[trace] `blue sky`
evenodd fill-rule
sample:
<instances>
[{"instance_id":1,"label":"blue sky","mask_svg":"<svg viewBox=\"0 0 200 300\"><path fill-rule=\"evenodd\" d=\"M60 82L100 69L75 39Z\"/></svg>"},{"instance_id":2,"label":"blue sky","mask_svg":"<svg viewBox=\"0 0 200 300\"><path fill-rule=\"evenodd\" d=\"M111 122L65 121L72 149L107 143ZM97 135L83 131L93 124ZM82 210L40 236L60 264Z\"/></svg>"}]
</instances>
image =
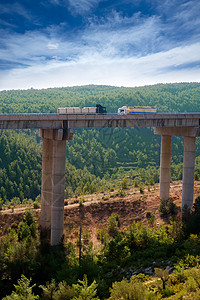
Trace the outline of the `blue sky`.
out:
<instances>
[{"instance_id":1,"label":"blue sky","mask_svg":"<svg viewBox=\"0 0 200 300\"><path fill-rule=\"evenodd\" d=\"M101 84L121 86L138 86L166 82L200 82L200 1L196 0L187 1L181 0L124 0L119 1L101 0L23 0L17 1L1 0L0 5L0 90L57 87L91 84Z\"/></svg>"}]
</instances>

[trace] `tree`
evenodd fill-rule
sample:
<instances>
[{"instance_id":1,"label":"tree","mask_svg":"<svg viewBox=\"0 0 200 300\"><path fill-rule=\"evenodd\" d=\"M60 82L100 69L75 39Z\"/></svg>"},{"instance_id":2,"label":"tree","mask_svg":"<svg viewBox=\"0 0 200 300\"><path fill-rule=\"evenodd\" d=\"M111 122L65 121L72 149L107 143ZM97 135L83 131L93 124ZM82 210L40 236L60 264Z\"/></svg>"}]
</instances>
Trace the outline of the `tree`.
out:
<instances>
[{"instance_id":1,"label":"tree","mask_svg":"<svg viewBox=\"0 0 200 300\"><path fill-rule=\"evenodd\" d=\"M118 233L119 229L119 218L118 214L112 213L110 217L107 219L108 231L109 235L113 237Z\"/></svg>"},{"instance_id":2,"label":"tree","mask_svg":"<svg viewBox=\"0 0 200 300\"><path fill-rule=\"evenodd\" d=\"M98 285L96 282L97 281L93 281L91 285L88 286L88 284L87 275L85 274L82 281L80 280L79 279L77 284L73 284L74 291L75 293L75 298L74 296L73 300L99 300L99 297L96 297L97 289L96 289Z\"/></svg>"},{"instance_id":3,"label":"tree","mask_svg":"<svg viewBox=\"0 0 200 300\"><path fill-rule=\"evenodd\" d=\"M162 289L164 290L166 288L166 284L169 278L169 272L166 268L165 270L159 268L155 268L155 276L160 278L162 282Z\"/></svg>"},{"instance_id":4,"label":"tree","mask_svg":"<svg viewBox=\"0 0 200 300\"><path fill-rule=\"evenodd\" d=\"M14 286L16 291L13 291L11 295L6 297L2 299L5 300L10 300L14 299L19 300L25 299L30 300L39 299L39 296L35 296L32 291L32 290L35 285L30 286L31 281L32 280L27 278L22 274L20 279L16 282L19 284L15 285Z\"/></svg>"}]
</instances>

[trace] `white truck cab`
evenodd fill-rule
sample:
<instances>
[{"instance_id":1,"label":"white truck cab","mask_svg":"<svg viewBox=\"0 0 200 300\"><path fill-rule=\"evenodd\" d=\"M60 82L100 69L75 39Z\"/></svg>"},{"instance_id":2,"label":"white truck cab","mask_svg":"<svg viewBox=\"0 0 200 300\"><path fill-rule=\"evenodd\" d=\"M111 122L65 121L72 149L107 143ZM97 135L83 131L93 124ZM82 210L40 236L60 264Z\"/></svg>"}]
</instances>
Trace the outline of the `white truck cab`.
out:
<instances>
[{"instance_id":1,"label":"white truck cab","mask_svg":"<svg viewBox=\"0 0 200 300\"><path fill-rule=\"evenodd\" d=\"M118 108L118 114L127 114L127 106L122 106L124 107Z\"/></svg>"}]
</instances>

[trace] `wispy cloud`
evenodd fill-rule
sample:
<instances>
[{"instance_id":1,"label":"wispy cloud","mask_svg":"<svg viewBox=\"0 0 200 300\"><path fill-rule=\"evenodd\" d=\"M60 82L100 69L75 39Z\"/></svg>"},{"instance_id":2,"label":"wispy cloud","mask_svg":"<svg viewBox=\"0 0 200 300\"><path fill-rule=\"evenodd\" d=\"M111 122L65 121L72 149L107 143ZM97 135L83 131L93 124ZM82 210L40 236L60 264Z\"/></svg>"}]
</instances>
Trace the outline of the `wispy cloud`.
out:
<instances>
[{"instance_id":1,"label":"wispy cloud","mask_svg":"<svg viewBox=\"0 0 200 300\"><path fill-rule=\"evenodd\" d=\"M96 8L100 2L104 0L50 0L50 4L51 2L54 6L55 5L66 7L70 10L73 14L84 15L91 11L91 10Z\"/></svg>"},{"instance_id":2,"label":"wispy cloud","mask_svg":"<svg viewBox=\"0 0 200 300\"><path fill-rule=\"evenodd\" d=\"M166 26L171 34L171 38L178 39L188 38L196 36L197 39L199 39L200 31L199 29L200 21L199 13L200 9L200 2L195 0L186 1L178 0L167 0L159 1L156 2L158 3L157 10L163 21Z\"/></svg>"},{"instance_id":3,"label":"wispy cloud","mask_svg":"<svg viewBox=\"0 0 200 300\"><path fill-rule=\"evenodd\" d=\"M101 16L93 15L85 19L84 26L70 32L68 30L67 21L59 25L51 25L40 30L27 31L23 34L13 33L9 30L0 29L0 65L2 70L0 74L0 89L14 88L47 87L72 85L93 83L132 86L158 82L191 81L199 81L200 75L199 63L200 59L200 45L199 41L200 29L200 18L193 6L195 0L187 1L166 0L162 2L158 0L159 5L152 15L144 15L139 11L129 15L118 12L114 9ZM83 15L99 5L100 0L50 0L55 6L68 5L76 14ZM17 6L19 14L27 18L32 18L22 7ZM6 6L3 11L10 12L11 6ZM196 9L200 11L200 4L195 1ZM179 3L178 8L175 2Z\"/></svg>"},{"instance_id":4,"label":"wispy cloud","mask_svg":"<svg viewBox=\"0 0 200 300\"><path fill-rule=\"evenodd\" d=\"M88 12L92 9L97 7L98 3L102 1L103 0L68 0L69 5L73 12L77 13L78 14L83 15Z\"/></svg>"},{"instance_id":5,"label":"wispy cloud","mask_svg":"<svg viewBox=\"0 0 200 300\"><path fill-rule=\"evenodd\" d=\"M40 63L25 69L15 69L4 72L4 76L0 76L0 89L10 89L10 81L13 88L28 88L32 87L37 88L69 86L87 84L107 84L121 86L136 86L148 84L153 84L157 82L170 82L193 81L198 81L198 75L200 74L199 59L198 53L200 52L200 43L189 46L180 47L163 52L153 54L142 57L120 58L110 58L103 56L98 53L93 53L93 56L84 55L75 61L49 61L44 64ZM188 66L184 67L187 62ZM190 68L188 64L192 64Z\"/></svg>"},{"instance_id":6,"label":"wispy cloud","mask_svg":"<svg viewBox=\"0 0 200 300\"><path fill-rule=\"evenodd\" d=\"M7 3L1 4L0 5L0 17L3 14L9 14L7 15L17 14L23 17L28 20L32 20L33 18L30 12L31 11L29 11L23 7L20 3L16 2L12 4Z\"/></svg>"},{"instance_id":7,"label":"wispy cloud","mask_svg":"<svg viewBox=\"0 0 200 300\"><path fill-rule=\"evenodd\" d=\"M159 51L161 46L161 40L160 35L162 28L159 17L154 16L147 18L142 18L139 13L134 14L133 16L128 18L123 16L119 13L113 11L112 15L98 23L94 21L90 21L90 26L86 29L83 35L84 40L89 44L95 46L102 51L107 55L124 55L122 56L140 55L141 56L151 52Z\"/></svg>"}]
</instances>

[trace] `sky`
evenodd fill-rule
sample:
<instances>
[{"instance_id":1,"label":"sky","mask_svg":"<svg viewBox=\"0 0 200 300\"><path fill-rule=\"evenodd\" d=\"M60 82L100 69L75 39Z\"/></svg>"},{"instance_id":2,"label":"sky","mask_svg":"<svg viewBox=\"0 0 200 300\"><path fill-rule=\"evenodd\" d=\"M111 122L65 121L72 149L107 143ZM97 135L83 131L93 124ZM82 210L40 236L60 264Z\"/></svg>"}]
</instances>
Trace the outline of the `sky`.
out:
<instances>
[{"instance_id":1,"label":"sky","mask_svg":"<svg viewBox=\"0 0 200 300\"><path fill-rule=\"evenodd\" d=\"M0 0L0 90L59 87L93 84L134 87L159 83L176 82L200 82L200 0L187 1L181 0L51 0L21 0L17 1L7 0Z\"/></svg>"}]
</instances>

